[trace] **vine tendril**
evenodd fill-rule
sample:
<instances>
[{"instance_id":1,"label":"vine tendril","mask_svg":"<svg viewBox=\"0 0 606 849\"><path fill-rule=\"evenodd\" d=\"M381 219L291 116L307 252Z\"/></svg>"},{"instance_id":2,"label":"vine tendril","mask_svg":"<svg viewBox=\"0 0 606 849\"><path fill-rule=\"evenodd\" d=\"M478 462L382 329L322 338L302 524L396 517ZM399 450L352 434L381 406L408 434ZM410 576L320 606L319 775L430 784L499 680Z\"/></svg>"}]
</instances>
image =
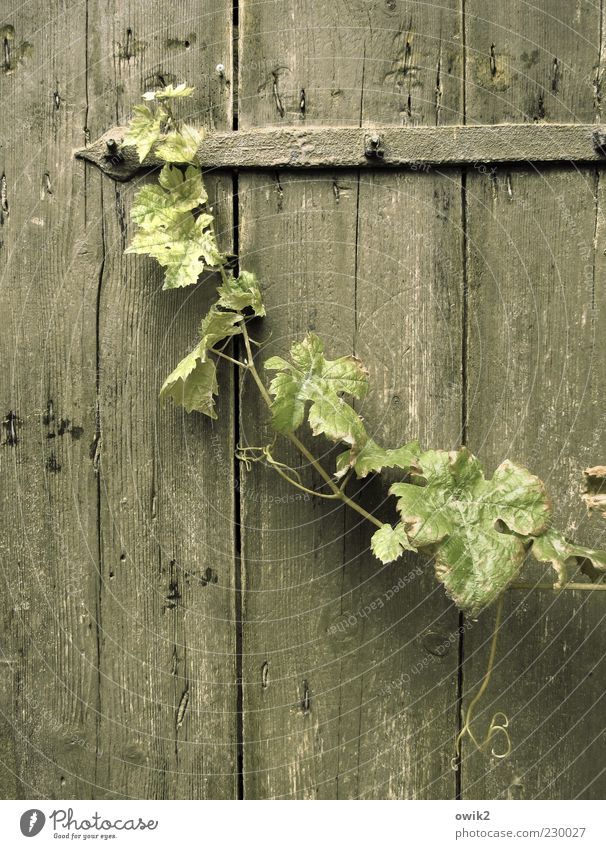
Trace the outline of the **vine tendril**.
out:
<instances>
[{"instance_id":1,"label":"vine tendril","mask_svg":"<svg viewBox=\"0 0 606 849\"><path fill-rule=\"evenodd\" d=\"M252 471L252 464L262 461L265 456L265 451L268 446L245 446L237 445L235 451L235 458L244 463L247 472Z\"/></svg>"},{"instance_id":2,"label":"vine tendril","mask_svg":"<svg viewBox=\"0 0 606 849\"><path fill-rule=\"evenodd\" d=\"M275 459L271 453L274 442L264 446L237 446L235 454L236 458L244 463L247 471L250 471L253 463L265 461L285 480L290 484L309 495L315 496L326 499L334 500L341 497L341 493L337 494L328 494L313 490L307 487L302 483L301 478L297 470L285 463Z\"/></svg>"},{"instance_id":3,"label":"vine tendril","mask_svg":"<svg viewBox=\"0 0 606 849\"><path fill-rule=\"evenodd\" d=\"M472 724L476 706L489 686L493 670L503 609L503 596L501 595L497 601L496 615L487 668L479 690L469 703L465 716L464 724L457 736L455 746L455 756L452 761L452 767L456 770L460 761L462 748L462 741L467 736L472 742L478 751L485 752L490 743L500 734L504 736L506 745L502 752L497 752L493 746L490 751L491 756L500 759L505 759L512 751L512 742L508 732L509 722L507 715L501 711L497 711L492 718L485 736L483 740L478 740L472 729Z\"/></svg>"}]
</instances>

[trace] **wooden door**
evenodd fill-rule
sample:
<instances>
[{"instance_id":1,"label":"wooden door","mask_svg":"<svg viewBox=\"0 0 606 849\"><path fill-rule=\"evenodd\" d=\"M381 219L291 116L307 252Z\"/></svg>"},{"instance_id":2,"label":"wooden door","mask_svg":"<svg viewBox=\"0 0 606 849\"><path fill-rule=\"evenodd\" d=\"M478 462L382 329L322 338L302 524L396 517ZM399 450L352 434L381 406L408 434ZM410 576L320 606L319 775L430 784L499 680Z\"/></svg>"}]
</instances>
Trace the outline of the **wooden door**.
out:
<instances>
[{"instance_id":1,"label":"wooden door","mask_svg":"<svg viewBox=\"0 0 606 849\"><path fill-rule=\"evenodd\" d=\"M294 497L285 483L257 463L250 471L233 459L236 444L263 444L267 418L250 387L223 364L223 395L217 424L158 404L157 393L167 370L188 348L210 293L206 287L161 294L157 266L122 253L131 235L129 208L139 177L121 186L72 156L74 150L127 119L144 89L184 79L197 86L190 119L213 132L341 124L352 127L486 125L509 123L599 123L602 118L604 23L598 3L444 2L198 2L59 3L30 0L7 9L0 88L6 144L0 147L2 288L2 659L0 678L0 795L10 798L602 798L604 655L599 636L606 611L601 593L509 591L495 674L477 721L486 725L497 710L508 714L513 751L504 761L464 748L458 770L451 765L463 709L484 674L494 615L489 610L475 623L461 617L434 580L431 567L412 555L384 568L368 553L369 529L332 503ZM603 171L595 163L486 165L476 162L458 168L225 170L208 176L222 244L261 279L268 315L260 332L269 340L259 359L286 349L310 329L324 337L330 356L354 352L369 365L372 391L359 408L374 436L391 444L416 436L428 447L470 446L491 472L506 456L527 465L549 483L560 526L603 546L603 523L585 516L579 497L583 467L603 461L605 376ZM383 481L360 481L358 497L382 518L393 510ZM313 488L315 476L285 447L281 454Z\"/></svg>"}]
</instances>

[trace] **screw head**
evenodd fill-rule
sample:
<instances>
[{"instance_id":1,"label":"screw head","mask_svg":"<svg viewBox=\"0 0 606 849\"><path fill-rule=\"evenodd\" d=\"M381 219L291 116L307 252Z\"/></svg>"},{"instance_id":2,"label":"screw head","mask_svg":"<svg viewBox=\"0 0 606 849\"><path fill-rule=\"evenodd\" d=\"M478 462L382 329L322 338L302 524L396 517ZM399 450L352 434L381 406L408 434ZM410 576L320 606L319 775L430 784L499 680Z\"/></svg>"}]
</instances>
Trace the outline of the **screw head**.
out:
<instances>
[{"instance_id":1,"label":"screw head","mask_svg":"<svg viewBox=\"0 0 606 849\"><path fill-rule=\"evenodd\" d=\"M379 133L374 132L366 136L365 145L365 155L369 158L382 158L383 156L382 139Z\"/></svg>"}]
</instances>

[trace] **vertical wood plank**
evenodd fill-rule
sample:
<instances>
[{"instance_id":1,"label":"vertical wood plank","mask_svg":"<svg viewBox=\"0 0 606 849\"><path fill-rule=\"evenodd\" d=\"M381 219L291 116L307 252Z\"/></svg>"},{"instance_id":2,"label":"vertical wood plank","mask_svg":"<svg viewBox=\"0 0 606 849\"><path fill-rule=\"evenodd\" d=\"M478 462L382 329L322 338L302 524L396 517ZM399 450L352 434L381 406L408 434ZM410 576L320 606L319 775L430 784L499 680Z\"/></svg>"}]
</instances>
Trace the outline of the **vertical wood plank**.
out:
<instances>
[{"instance_id":1,"label":"vertical wood plank","mask_svg":"<svg viewBox=\"0 0 606 849\"><path fill-rule=\"evenodd\" d=\"M359 201L356 353L372 365L374 391L360 409L379 442L397 446L417 436L424 445L454 448L460 444L461 407L462 245L460 171L447 174L423 173L361 176ZM360 774L350 795L379 798L449 798L454 795L455 777L450 765L452 742L456 727L458 640L458 614L435 581L432 563L412 555L382 569L368 550L369 531L348 514L343 588L355 608L363 608L370 598L385 597L385 608L360 622L357 651L343 661L345 681L355 681L360 691L347 699L359 724L348 748L360 748ZM379 506L383 520L395 521L395 503L378 480L359 485L360 498ZM414 578L391 599L390 593L404 573ZM392 482L402 478L395 470L384 477Z\"/></svg>"},{"instance_id":2,"label":"vertical wood plank","mask_svg":"<svg viewBox=\"0 0 606 849\"><path fill-rule=\"evenodd\" d=\"M264 467L241 473L244 576L243 643L244 717L244 795L265 798L441 797L454 794L454 777L449 763L456 722L457 616L440 591L428 594L433 578L417 573L419 562L407 559L385 569L367 552L371 530L327 502L299 499ZM264 285L269 316L260 333L273 333L264 354L283 352L310 329L325 338L329 357L356 351L370 366L373 391L361 409L377 438L398 443L417 434L443 444L458 444L460 425L462 250L460 175L367 175L339 174L240 176L240 242L243 267L255 269ZM240 5L240 126L314 122L447 123L461 119L462 63L460 16L456 3L440 9L415 2L370 7L366 4L241 3ZM272 438L263 426L268 414L259 406L251 417L252 395L245 386L240 440L253 445ZM359 487L362 502L386 519L394 513L378 481ZM295 466L301 462L286 448L280 456ZM299 468L309 486L317 483L306 468ZM334 453L326 453L326 465L334 463Z\"/></svg>"},{"instance_id":3,"label":"vertical wood plank","mask_svg":"<svg viewBox=\"0 0 606 849\"><path fill-rule=\"evenodd\" d=\"M91 795L98 745L96 730L97 684L96 579L98 565L96 485L89 450L95 431L95 303L100 254L86 232L86 201L82 167L73 165L72 148L82 144L86 109L85 28L79 2L5 2L0 28L4 53L0 77L3 131L0 152L0 275L2 437L0 451L0 550L2 565L0 673L1 798L85 798Z\"/></svg>"},{"instance_id":4,"label":"vertical wood plank","mask_svg":"<svg viewBox=\"0 0 606 849\"><path fill-rule=\"evenodd\" d=\"M600 108L602 80L600 69L600 20L599 3L579 2L573 5L565 0L544 0L531 5L520 2L488 7L477 0L465 1L466 55L466 123L513 123L535 121L571 123L592 121Z\"/></svg>"},{"instance_id":5,"label":"vertical wood plank","mask_svg":"<svg viewBox=\"0 0 606 849\"><path fill-rule=\"evenodd\" d=\"M244 795L248 798L310 797L331 795L335 789L327 758L334 764L337 754L335 743L338 709L339 658L331 655L326 632L339 611L341 561L343 554L343 512L331 503L296 493L267 467L256 466L249 472L241 471L243 566ZM264 297L269 317L260 330L262 337L273 334L265 353L284 351L292 338L300 338L309 327L329 341L331 355L337 344L351 346L354 320L353 295L355 220L352 208L356 197L351 193L336 204L331 180L321 175L281 175L279 189L260 176L248 178L240 190L241 267L255 269L264 284ZM242 444L260 445L271 441L266 409L245 384L240 435ZM318 483L294 452L281 445L277 456L298 469L308 487ZM338 317L335 304L343 304ZM326 750L326 758L317 755Z\"/></svg>"},{"instance_id":6,"label":"vertical wood plank","mask_svg":"<svg viewBox=\"0 0 606 849\"><path fill-rule=\"evenodd\" d=\"M152 261L122 256L131 234L129 209L136 186L118 186L104 179L98 212L105 258L99 285L99 323L98 327L100 435L98 459L101 507L100 658L100 735L105 749L96 774L100 795L152 798L233 798L236 792L236 688L234 570L233 386L229 369L220 369L221 392L218 423L169 406L161 410L157 394L166 375L192 345L214 289L209 284L178 292L161 292L161 269ZM145 89L185 80L197 87L194 99L182 105L192 123L218 129L231 128L231 4L157 1L153 2L91 3L89 11L89 70L92 93L88 128L93 138L115 122L124 123ZM223 247L231 248L231 177L208 180ZM214 70L219 63L226 67L223 77Z\"/></svg>"},{"instance_id":7,"label":"vertical wood plank","mask_svg":"<svg viewBox=\"0 0 606 849\"><path fill-rule=\"evenodd\" d=\"M493 469L505 456L528 466L545 480L554 500L557 526L592 544L604 544L603 524L587 520L580 497L583 468L603 458L606 447L603 430L605 293L602 279L604 236L601 175L591 170L570 168L498 169L490 173L470 172L467 180L469 300L468 309L468 445ZM514 591L507 595L496 669L478 721L478 735L497 709L509 715L513 753L502 763L464 749L462 788L466 798L602 798L604 791L602 702L603 652L596 637L605 619L603 599L580 592L550 593ZM469 121L592 121L600 109L600 19L597 4L537 3L531 9L522 3L491 7L467 1L467 100ZM488 611L465 640L464 690L469 696L484 674L493 616ZM529 579L540 580L541 569L535 563L527 565Z\"/></svg>"}]
</instances>

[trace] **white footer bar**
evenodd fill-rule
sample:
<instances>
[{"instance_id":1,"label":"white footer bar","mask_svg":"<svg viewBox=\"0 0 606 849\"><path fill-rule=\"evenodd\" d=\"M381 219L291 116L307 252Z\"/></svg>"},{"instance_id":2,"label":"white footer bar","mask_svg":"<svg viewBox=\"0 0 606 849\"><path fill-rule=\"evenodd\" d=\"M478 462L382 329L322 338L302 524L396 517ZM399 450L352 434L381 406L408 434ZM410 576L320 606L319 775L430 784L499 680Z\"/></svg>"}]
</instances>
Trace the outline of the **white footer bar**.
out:
<instances>
[{"instance_id":1,"label":"white footer bar","mask_svg":"<svg viewBox=\"0 0 606 849\"><path fill-rule=\"evenodd\" d=\"M604 803L597 801L499 801L493 802L417 801L319 801L309 805L301 802L157 801L0 801L1 842L3 847L83 846L162 847L169 849L185 846L231 849L235 847L274 849L321 847L340 849L352 847L426 847L518 847L558 847L601 848L606 845L604 834Z\"/></svg>"}]
</instances>

